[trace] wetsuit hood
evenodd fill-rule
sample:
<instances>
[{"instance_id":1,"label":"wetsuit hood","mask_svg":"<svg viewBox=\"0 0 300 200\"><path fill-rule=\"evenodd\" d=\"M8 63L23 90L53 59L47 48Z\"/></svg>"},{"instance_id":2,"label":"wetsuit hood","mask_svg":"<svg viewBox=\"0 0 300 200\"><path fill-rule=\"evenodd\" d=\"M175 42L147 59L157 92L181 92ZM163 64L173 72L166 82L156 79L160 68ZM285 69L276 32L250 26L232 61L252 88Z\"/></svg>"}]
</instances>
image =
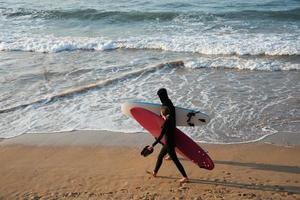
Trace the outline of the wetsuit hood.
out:
<instances>
[{"instance_id":1,"label":"wetsuit hood","mask_svg":"<svg viewBox=\"0 0 300 200\"><path fill-rule=\"evenodd\" d=\"M162 103L166 103L167 102L169 98L167 92L168 91L164 88L160 88L157 92L157 94L159 97Z\"/></svg>"}]
</instances>

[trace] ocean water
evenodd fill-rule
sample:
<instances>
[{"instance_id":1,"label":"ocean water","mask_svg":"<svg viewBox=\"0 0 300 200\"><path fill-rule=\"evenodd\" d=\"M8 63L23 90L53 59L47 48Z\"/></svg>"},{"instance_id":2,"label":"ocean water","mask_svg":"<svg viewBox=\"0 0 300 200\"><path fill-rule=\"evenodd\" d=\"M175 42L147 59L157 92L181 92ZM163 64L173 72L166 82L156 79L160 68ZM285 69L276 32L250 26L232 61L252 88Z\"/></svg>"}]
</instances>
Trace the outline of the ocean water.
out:
<instances>
[{"instance_id":1,"label":"ocean water","mask_svg":"<svg viewBox=\"0 0 300 200\"><path fill-rule=\"evenodd\" d=\"M0 1L0 138L9 138L26 133L39 133L75 130L106 130L126 132L145 132L134 120L122 115L120 108L121 103L131 99L159 103L156 91L161 87L167 88L170 96L175 105L200 110L210 115L212 119L208 125L194 128L180 128L195 140L212 143L232 143L258 140L268 135L283 132L299 134L300 126L300 0L241 1L231 0L227 1L193 0L178 1L174 0L129 0L123 1L91 0L87 1L71 0L67 1L9 0ZM175 67L168 65L157 68L157 65L181 59L186 65Z\"/></svg>"}]
</instances>

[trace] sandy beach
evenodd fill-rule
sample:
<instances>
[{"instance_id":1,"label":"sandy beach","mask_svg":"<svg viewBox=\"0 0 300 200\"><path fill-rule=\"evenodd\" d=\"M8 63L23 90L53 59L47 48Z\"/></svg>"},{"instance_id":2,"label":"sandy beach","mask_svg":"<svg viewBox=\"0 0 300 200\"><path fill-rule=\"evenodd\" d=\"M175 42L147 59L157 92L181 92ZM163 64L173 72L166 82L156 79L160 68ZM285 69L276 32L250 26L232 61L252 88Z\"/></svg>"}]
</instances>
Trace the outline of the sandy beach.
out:
<instances>
[{"instance_id":1,"label":"sandy beach","mask_svg":"<svg viewBox=\"0 0 300 200\"><path fill-rule=\"evenodd\" d=\"M155 152L147 158L140 156L141 147L153 141L151 137L143 133L131 134L89 131L77 131L73 132L46 134L27 134L14 138L2 140L0 144L0 161L1 165L0 176L0 199L300 199L300 146L296 144L290 145L278 145L270 138L258 143L224 145L220 144L199 144L204 148L208 150L216 165L214 170L210 171L201 169L184 158L180 158L191 181L182 185L179 184L180 175L172 161L164 161L156 179L146 172L153 170L160 147L156 147Z\"/></svg>"},{"instance_id":2,"label":"sandy beach","mask_svg":"<svg viewBox=\"0 0 300 200\"><path fill-rule=\"evenodd\" d=\"M260 200L300 200L300 0L244 1L228 0L224 1L196 0L175 1L171 0L82 1L76 0L61 1L49 0L0 0L0 200L64 200L170 200ZM136 119L140 116L151 126L152 121L143 114L130 111L126 114L121 106L128 101L146 109L154 104L170 105L170 101L157 95L160 88L165 88L172 103L176 108L174 117L183 121L185 127L176 122L176 126L206 150L214 162L215 169L209 171L199 167L189 160L179 155L180 160L189 178L189 183L180 184L181 175L172 161L165 159L156 177L151 176L162 145L157 145L150 156L144 157L139 154L145 146L153 143L154 139ZM202 113L205 120L196 117Z\"/></svg>"}]
</instances>

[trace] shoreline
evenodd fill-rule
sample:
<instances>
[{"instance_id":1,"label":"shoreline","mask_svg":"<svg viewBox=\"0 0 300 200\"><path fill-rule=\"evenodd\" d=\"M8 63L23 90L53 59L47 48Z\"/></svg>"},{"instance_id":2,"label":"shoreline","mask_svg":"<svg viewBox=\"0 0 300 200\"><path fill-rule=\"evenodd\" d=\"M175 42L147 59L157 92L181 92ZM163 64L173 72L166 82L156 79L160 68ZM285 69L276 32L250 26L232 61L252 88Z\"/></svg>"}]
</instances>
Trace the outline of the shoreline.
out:
<instances>
[{"instance_id":1,"label":"shoreline","mask_svg":"<svg viewBox=\"0 0 300 200\"><path fill-rule=\"evenodd\" d=\"M95 146L99 145L118 146L129 146L127 147L135 146L146 145L153 142L153 137L149 134L144 132L128 133L116 132L112 131L100 130L76 130L72 131L65 131L49 133L26 133L10 138L0 138L0 145L19 144L40 146L51 145L59 146L64 145L88 145ZM233 143L217 143L197 142L198 144L213 145L228 145L249 144L253 144L257 143L262 144L269 144L281 146L300 146L300 133L280 132L278 133L268 135L256 140L252 141L241 142Z\"/></svg>"},{"instance_id":2,"label":"shoreline","mask_svg":"<svg viewBox=\"0 0 300 200\"><path fill-rule=\"evenodd\" d=\"M215 161L215 169L210 171L202 169L183 157L179 156L180 160L185 168L191 182L181 185L179 183L180 175L172 161L164 161L156 179L146 172L153 170L160 147L156 147L153 154L145 158L140 155L141 148L154 141L150 135L138 133L133 134L115 133L103 131L75 131L70 132L51 134L27 134L17 137L0 141L0 163L2 164L0 172L0 199L145 199L280 199L300 199L300 145L286 146L274 144L268 144L270 138L265 143L229 144L199 144L203 148L208 150L210 157Z\"/></svg>"}]
</instances>

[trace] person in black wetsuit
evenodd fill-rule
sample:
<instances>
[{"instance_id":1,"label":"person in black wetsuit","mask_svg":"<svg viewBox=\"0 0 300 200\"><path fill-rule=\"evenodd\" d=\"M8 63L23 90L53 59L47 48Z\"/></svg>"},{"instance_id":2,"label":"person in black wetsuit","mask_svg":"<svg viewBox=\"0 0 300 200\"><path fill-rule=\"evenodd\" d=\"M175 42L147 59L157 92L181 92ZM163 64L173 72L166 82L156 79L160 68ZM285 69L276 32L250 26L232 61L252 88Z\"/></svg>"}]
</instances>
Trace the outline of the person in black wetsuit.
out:
<instances>
[{"instance_id":1,"label":"person in black wetsuit","mask_svg":"<svg viewBox=\"0 0 300 200\"><path fill-rule=\"evenodd\" d=\"M169 108L170 112L170 117L171 115L174 121L176 127L176 113L175 108L172 102L168 96L167 91L165 88L160 88L157 92L157 94L159 97L162 104L162 106L167 106ZM169 155L166 155L165 160L169 160L171 159Z\"/></svg>"},{"instance_id":2,"label":"person in black wetsuit","mask_svg":"<svg viewBox=\"0 0 300 200\"><path fill-rule=\"evenodd\" d=\"M174 134L176 126L175 125L175 121L171 113L170 109L166 106L162 106L161 109L161 114L165 121L162 127L160 135L155 141L149 148L149 150L153 150L154 147L158 142L159 144L164 135L166 143L163 146L159 154L154 171L153 172L153 176L156 177L156 175L163 161L164 155L168 154L173 161L183 177L180 181L181 183L188 182L188 178L185 171L176 154L175 149L176 144L175 140L175 136Z\"/></svg>"},{"instance_id":3,"label":"person in black wetsuit","mask_svg":"<svg viewBox=\"0 0 300 200\"><path fill-rule=\"evenodd\" d=\"M170 117L171 115L174 121L176 127L176 115L175 108L172 102L169 98L167 92L168 91L164 88L160 88L157 92L157 94L159 97L162 104L162 106L167 106L170 111Z\"/></svg>"}]
</instances>

